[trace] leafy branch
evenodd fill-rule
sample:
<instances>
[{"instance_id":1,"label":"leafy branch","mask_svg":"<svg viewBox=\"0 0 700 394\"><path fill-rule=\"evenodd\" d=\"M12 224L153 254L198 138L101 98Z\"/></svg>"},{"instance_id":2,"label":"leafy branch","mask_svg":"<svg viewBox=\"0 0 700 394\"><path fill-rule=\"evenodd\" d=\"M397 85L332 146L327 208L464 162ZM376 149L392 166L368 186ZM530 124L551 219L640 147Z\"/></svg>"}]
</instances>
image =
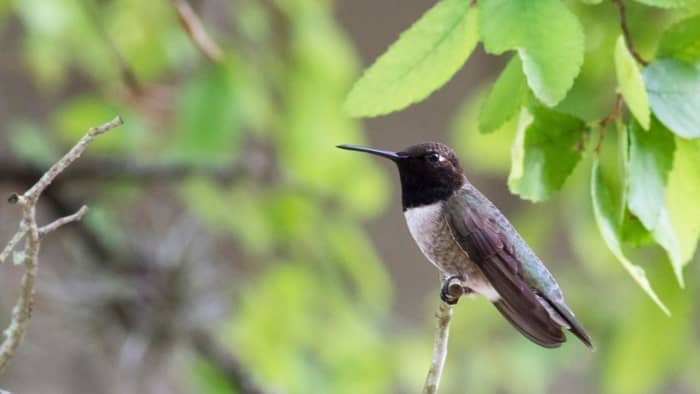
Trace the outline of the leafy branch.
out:
<instances>
[{"instance_id":1,"label":"leafy branch","mask_svg":"<svg viewBox=\"0 0 700 394\"><path fill-rule=\"evenodd\" d=\"M87 207L83 206L75 213L59 219L41 228L37 223L36 216L36 206L44 190L77 159L81 156L90 142L100 135L124 123L119 116L114 119L98 127L90 129L69 152L48 169L34 185L22 194L14 194L7 200L12 204L18 204L22 209L22 218L19 229L0 255L0 263L10 254L22 238L27 237L23 251L14 253L16 262L24 267L24 273L21 280L20 294L12 312L11 322L4 333L5 337L0 347L0 373L4 370L24 338L32 312L39 262L38 258L42 237L68 223L80 220L86 212Z\"/></svg>"}]
</instances>

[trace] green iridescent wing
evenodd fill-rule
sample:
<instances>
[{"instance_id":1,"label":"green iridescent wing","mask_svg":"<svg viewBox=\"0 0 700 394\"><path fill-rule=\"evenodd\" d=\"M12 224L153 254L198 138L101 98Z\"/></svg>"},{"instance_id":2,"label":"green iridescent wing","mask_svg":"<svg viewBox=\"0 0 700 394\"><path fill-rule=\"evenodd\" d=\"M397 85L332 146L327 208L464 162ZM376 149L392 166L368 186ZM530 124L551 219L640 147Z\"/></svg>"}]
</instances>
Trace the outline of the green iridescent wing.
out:
<instances>
[{"instance_id":1,"label":"green iridescent wing","mask_svg":"<svg viewBox=\"0 0 700 394\"><path fill-rule=\"evenodd\" d=\"M448 200L445 206L449 225L457 241L483 273L502 298L494 303L497 308L521 333L534 342L545 347L557 347L566 340L562 328L568 328L587 345L591 346L589 337L564 303L558 287L549 273L539 261L529 262L536 267L526 267L522 258L536 258L532 252L526 253L519 249L527 247L497 208L474 188L466 188L461 190ZM537 275L541 276L550 291L546 291L532 282L538 279Z\"/></svg>"}]
</instances>

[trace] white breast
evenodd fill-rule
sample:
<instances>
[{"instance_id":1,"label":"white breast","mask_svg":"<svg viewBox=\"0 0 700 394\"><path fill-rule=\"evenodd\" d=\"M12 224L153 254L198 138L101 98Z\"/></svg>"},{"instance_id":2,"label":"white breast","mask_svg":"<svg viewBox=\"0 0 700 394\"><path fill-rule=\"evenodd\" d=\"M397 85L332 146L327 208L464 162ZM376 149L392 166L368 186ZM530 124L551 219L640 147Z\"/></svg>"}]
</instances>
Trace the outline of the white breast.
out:
<instances>
[{"instance_id":1,"label":"white breast","mask_svg":"<svg viewBox=\"0 0 700 394\"><path fill-rule=\"evenodd\" d=\"M421 251L431 263L447 276L460 275L466 278L465 284L477 293L482 295L492 301L496 301L500 298L498 294L484 277L482 273L470 259L468 255L455 241L443 214L443 201L432 204L408 209L403 212L410 232Z\"/></svg>"},{"instance_id":2,"label":"white breast","mask_svg":"<svg viewBox=\"0 0 700 394\"><path fill-rule=\"evenodd\" d=\"M431 245L437 232L442 220L442 202L438 202L432 204L408 209L403 212L410 232L415 241L425 256L435 265L440 268L439 262L434 261Z\"/></svg>"}]
</instances>

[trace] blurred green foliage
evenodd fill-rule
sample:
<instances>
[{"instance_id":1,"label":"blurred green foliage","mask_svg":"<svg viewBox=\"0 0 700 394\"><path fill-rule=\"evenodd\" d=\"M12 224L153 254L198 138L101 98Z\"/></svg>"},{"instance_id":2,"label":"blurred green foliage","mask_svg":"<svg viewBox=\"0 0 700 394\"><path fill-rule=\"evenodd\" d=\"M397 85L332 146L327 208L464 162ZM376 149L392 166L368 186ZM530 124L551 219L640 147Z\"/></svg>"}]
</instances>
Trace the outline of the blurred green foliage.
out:
<instances>
[{"instance_id":1,"label":"blurred green foliage","mask_svg":"<svg viewBox=\"0 0 700 394\"><path fill-rule=\"evenodd\" d=\"M392 281L362 223L387 209L389 177L373 161L359 155L339 154L333 147L340 143L361 143L366 139L361 123L343 113L344 100L360 70L357 52L335 17L331 1L297 0L218 2L216 11L225 24L204 23L226 54L216 65L201 56L182 28L169 1L18 0L0 3L0 24L21 23L21 56L40 92L58 102L44 122L12 118L10 140L13 153L43 165L90 127L122 114L127 126L97 141L89 154L161 162L243 167L241 178L227 184L202 175L175 186L171 197L216 233L235 243L256 267L230 281L235 290L235 302L223 325L213 327L263 386L288 393L363 393L416 392L422 384L430 358L435 294L417 306L426 319L415 327L396 318ZM676 273L693 257L700 230L700 147L697 137L697 68L679 62L697 62L697 17L684 19L700 9L696 1L642 1L671 9L663 10L627 1L629 21L638 51L648 60L656 52L659 59L642 71L619 43L619 24L613 4L599 1L481 1L473 8L468 0L443 0L407 31L357 84L345 104L352 114L376 115L398 109L424 98L447 81L465 63L476 43L477 28L488 53L516 52L492 88L484 86L465 99L451 122L450 139L470 170L505 181L510 170L510 191L528 199L549 201L517 211L512 219L530 244L551 264L570 302L592 334L599 350L594 354L575 343L547 352L521 339L483 299L464 299L456 309L442 392L498 393L589 392L619 393L700 392L697 283L698 264L690 264L686 289L680 290L672 269L653 241L677 254ZM112 244L124 245L130 233L120 220L121 209L145 193L107 182L86 222ZM183 377L192 393L230 393L236 391L214 366L193 356ZM643 131L628 114L602 128L597 123L614 109L617 86L639 122L651 111L650 131ZM667 319L618 268L604 242L652 294L651 286L674 316ZM605 204L600 190L594 188L595 216L591 201L591 171L609 184ZM665 88L676 73L687 79L667 95L648 89L656 83ZM123 69L129 67L140 86L130 86ZM270 173L257 174L259 152ZM640 82L645 83L649 104L641 97ZM673 233L676 246L667 246L668 235ZM656 226L665 220L672 230Z\"/></svg>"}]
</instances>

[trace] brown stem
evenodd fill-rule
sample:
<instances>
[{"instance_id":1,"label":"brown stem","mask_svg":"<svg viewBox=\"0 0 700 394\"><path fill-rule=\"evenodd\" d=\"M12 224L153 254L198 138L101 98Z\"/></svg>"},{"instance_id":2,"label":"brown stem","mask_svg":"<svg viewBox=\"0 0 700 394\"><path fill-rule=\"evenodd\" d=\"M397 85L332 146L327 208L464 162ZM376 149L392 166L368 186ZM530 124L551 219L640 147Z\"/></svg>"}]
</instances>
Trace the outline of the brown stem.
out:
<instances>
[{"instance_id":1,"label":"brown stem","mask_svg":"<svg viewBox=\"0 0 700 394\"><path fill-rule=\"evenodd\" d=\"M604 140L606 128L610 121L614 120L620 117L622 112L623 104L623 99L622 95L618 93L616 97L615 105L612 111L599 121L598 124L600 130L599 139L596 145L595 149L596 155L599 155L602 148L602 144Z\"/></svg>"},{"instance_id":2,"label":"brown stem","mask_svg":"<svg viewBox=\"0 0 700 394\"><path fill-rule=\"evenodd\" d=\"M624 4L622 0L612 0L616 7L619 15L621 29L623 33L627 47L630 52L634 58L640 65L645 66L649 63L644 60L638 52L635 47L627 24Z\"/></svg>"},{"instance_id":3,"label":"brown stem","mask_svg":"<svg viewBox=\"0 0 700 394\"><path fill-rule=\"evenodd\" d=\"M186 0L173 0L173 5L178 15L181 24L192 41L204 56L214 63L221 61L223 57L223 53L219 46L213 41L207 33L201 21L190 5Z\"/></svg>"},{"instance_id":4,"label":"brown stem","mask_svg":"<svg viewBox=\"0 0 700 394\"><path fill-rule=\"evenodd\" d=\"M118 67L121 79L128 90L132 93L137 95L143 92L143 88L141 84L138 80L133 70L124 58L102 23L101 22L101 13L96 9L94 4L88 1L86 4L86 8L89 19L93 22L94 28L97 34L102 40L111 53Z\"/></svg>"}]
</instances>

